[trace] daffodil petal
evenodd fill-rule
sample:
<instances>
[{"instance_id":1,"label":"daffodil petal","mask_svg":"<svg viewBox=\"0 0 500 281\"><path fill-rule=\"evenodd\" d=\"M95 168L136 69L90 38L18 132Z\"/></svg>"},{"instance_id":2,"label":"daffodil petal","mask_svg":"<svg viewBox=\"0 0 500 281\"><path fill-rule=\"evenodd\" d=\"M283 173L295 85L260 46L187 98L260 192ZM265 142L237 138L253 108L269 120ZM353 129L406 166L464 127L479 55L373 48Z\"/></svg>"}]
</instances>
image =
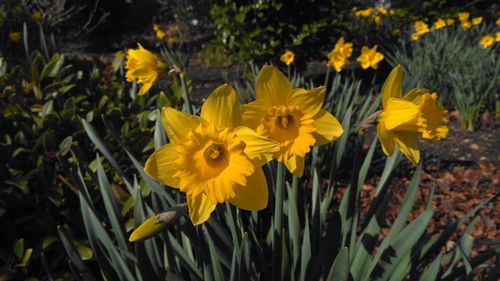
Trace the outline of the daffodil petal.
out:
<instances>
[{"instance_id":1,"label":"daffodil petal","mask_svg":"<svg viewBox=\"0 0 500 281\"><path fill-rule=\"evenodd\" d=\"M316 131L314 132L314 136L316 139L315 145L320 145L328 143L333 141L337 139L342 135L343 131L342 125L340 123L332 114L324 110L320 110L319 114L315 118L313 125L316 127Z\"/></svg>"},{"instance_id":2,"label":"daffodil petal","mask_svg":"<svg viewBox=\"0 0 500 281\"><path fill-rule=\"evenodd\" d=\"M214 210L216 206L216 203L213 203L202 193L195 196L187 196L187 201L189 212L189 216L193 224L196 225L203 223L209 219L210 215Z\"/></svg>"},{"instance_id":3,"label":"daffodil petal","mask_svg":"<svg viewBox=\"0 0 500 281\"><path fill-rule=\"evenodd\" d=\"M174 144L168 144L161 147L150 156L146 162L144 169L147 174L160 182L165 185L172 187L179 188L179 180L173 176L176 172L174 164L176 159L178 158L175 148L177 146Z\"/></svg>"},{"instance_id":4,"label":"daffodil petal","mask_svg":"<svg viewBox=\"0 0 500 281\"><path fill-rule=\"evenodd\" d=\"M392 135L391 131L386 130L385 125L383 121L379 121L377 128L377 131L378 135L382 148L383 152L388 156L392 155L395 146L393 134Z\"/></svg>"},{"instance_id":5,"label":"daffodil petal","mask_svg":"<svg viewBox=\"0 0 500 281\"><path fill-rule=\"evenodd\" d=\"M275 153L279 151L280 149L279 143L264 137L258 134L254 131L248 127L240 126L235 129L235 132L239 137L246 145L244 151L246 155L250 158L256 167L260 167L266 163L272 160Z\"/></svg>"},{"instance_id":6,"label":"daffodil petal","mask_svg":"<svg viewBox=\"0 0 500 281\"><path fill-rule=\"evenodd\" d=\"M256 96L257 100L263 100L266 104L271 105L284 105L290 92L291 92L292 88L290 81L286 78L284 74L274 67L266 65L261 70L257 79L256 86Z\"/></svg>"},{"instance_id":7,"label":"daffodil petal","mask_svg":"<svg viewBox=\"0 0 500 281\"><path fill-rule=\"evenodd\" d=\"M258 168L252 175L247 178L247 186L238 186L234 188L236 194L235 198L229 199L229 202L241 209L252 211L261 210L267 207L268 201L268 188L265 176L262 169Z\"/></svg>"},{"instance_id":8,"label":"daffodil petal","mask_svg":"<svg viewBox=\"0 0 500 281\"><path fill-rule=\"evenodd\" d=\"M400 98L402 94L402 85L403 71L400 65L396 65L390 73L383 85L381 94L382 102L382 108L386 109L389 98Z\"/></svg>"},{"instance_id":9,"label":"daffodil petal","mask_svg":"<svg viewBox=\"0 0 500 281\"><path fill-rule=\"evenodd\" d=\"M285 161L285 165L290 172L295 176L300 177L303 175L304 169L304 164L305 160L304 158L297 155L294 155L289 159Z\"/></svg>"},{"instance_id":10,"label":"daffodil petal","mask_svg":"<svg viewBox=\"0 0 500 281\"><path fill-rule=\"evenodd\" d=\"M268 108L263 100L257 100L244 105L242 105L242 110L243 122L244 126L246 126L252 129L256 129L260 124L262 120L265 116L268 111Z\"/></svg>"},{"instance_id":11,"label":"daffodil petal","mask_svg":"<svg viewBox=\"0 0 500 281\"><path fill-rule=\"evenodd\" d=\"M199 116L190 115L169 107L164 107L162 111L162 123L165 130L171 142L177 144L183 143L183 142L187 135L190 130L194 130L200 123L204 122Z\"/></svg>"},{"instance_id":12,"label":"daffodil petal","mask_svg":"<svg viewBox=\"0 0 500 281\"><path fill-rule=\"evenodd\" d=\"M388 130L392 130L398 127L403 126L408 126L413 124L417 124L418 119L419 115L419 110L418 106L411 102L401 99L394 98L390 98L387 103L386 109L380 116L380 118L383 118L385 123L385 128Z\"/></svg>"},{"instance_id":13,"label":"daffodil petal","mask_svg":"<svg viewBox=\"0 0 500 281\"><path fill-rule=\"evenodd\" d=\"M418 146L417 139L418 133L410 132L394 132L394 140L399 149L408 159L415 167L419 163L420 159L420 154Z\"/></svg>"},{"instance_id":14,"label":"daffodil petal","mask_svg":"<svg viewBox=\"0 0 500 281\"><path fill-rule=\"evenodd\" d=\"M407 94L403 96L403 99L408 101L415 102L415 100L424 94L429 92L427 89L423 88L415 88L411 90L407 93Z\"/></svg>"},{"instance_id":15,"label":"daffodil petal","mask_svg":"<svg viewBox=\"0 0 500 281\"><path fill-rule=\"evenodd\" d=\"M240 102L235 90L231 86L224 84L213 91L208 97L204 103L201 110L201 117L213 125L218 129L231 128L241 125L242 121L240 109Z\"/></svg>"},{"instance_id":16,"label":"daffodil petal","mask_svg":"<svg viewBox=\"0 0 500 281\"><path fill-rule=\"evenodd\" d=\"M299 107L303 112L313 115L317 114L321 109L323 105L325 93L325 86L320 87L309 90L306 90L302 88L293 89L289 97L289 104Z\"/></svg>"},{"instance_id":17,"label":"daffodil petal","mask_svg":"<svg viewBox=\"0 0 500 281\"><path fill-rule=\"evenodd\" d=\"M157 234L162 231L166 228L166 224L157 221L156 215L149 218L133 231L129 238L129 242L139 242L147 239Z\"/></svg>"}]
</instances>

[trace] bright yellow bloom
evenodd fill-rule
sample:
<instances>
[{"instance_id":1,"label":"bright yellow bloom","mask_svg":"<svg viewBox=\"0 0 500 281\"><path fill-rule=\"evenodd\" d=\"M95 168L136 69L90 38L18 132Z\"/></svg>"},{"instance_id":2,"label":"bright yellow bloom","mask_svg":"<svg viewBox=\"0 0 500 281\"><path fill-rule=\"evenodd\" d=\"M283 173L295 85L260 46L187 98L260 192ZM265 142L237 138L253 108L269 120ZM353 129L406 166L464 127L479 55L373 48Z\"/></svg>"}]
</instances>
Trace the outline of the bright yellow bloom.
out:
<instances>
[{"instance_id":1,"label":"bright yellow bloom","mask_svg":"<svg viewBox=\"0 0 500 281\"><path fill-rule=\"evenodd\" d=\"M483 19L483 17L475 17L474 19L473 17L471 21L472 25L478 25L482 23Z\"/></svg>"},{"instance_id":2,"label":"bright yellow bloom","mask_svg":"<svg viewBox=\"0 0 500 281\"><path fill-rule=\"evenodd\" d=\"M155 37L159 40L163 40L163 39L166 35L157 24L153 24L153 30L155 34Z\"/></svg>"},{"instance_id":3,"label":"bright yellow bloom","mask_svg":"<svg viewBox=\"0 0 500 281\"><path fill-rule=\"evenodd\" d=\"M414 41L418 40L419 37L429 32L429 28L427 24L423 21L415 21L414 24L414 28L415 30L411 37L412 40Z\"/></svg>"},{"instance_id":4,"label":"bright yellow bloom","mask_svg":"<svg viewBox=\"0 0 500 281\"><path fill-rule=\"evenodd\" d=\"M382 24L382 20L381 16L378 15L374 17L373 20L375 24L376 26L377 24L377 26Z\"/></svg>"},{"instance_id":5,"label":"bright yellow bloom","mask_svg":"<svg viewBox=\"0 0 500 281\"><path fill-rule=\"evenodd\" d=\"M376 45L370 49L366 46L363 46L361 50L361 54L357 59L363 69L368 69L366 68L372 67L373 69L377 69L378 67L378 63L384 59L384 55L382 53L378 52L377 51L377 45Z\"/></svg>"},{"instance_id":6,"label":"bright yellow bloom","mask_svg":"<svg viewBox=\"0 0 500 281\"><path fill-rule=\"evenodd\" d=\"M500 31L498 32L496 32L495 35L495 40L496 42L500 42Z\"/></svg>"},{"instance_id":7,"label":"bright yellow bloom","mask_svg":"<svg viewBox=\"0 0 500 281\"><path fill-rule=\"evenodd\" d=\"M440 18L441 19L439 19L435 22L434 23L432 28L436 30L441 29L445 27L446 27L447 24L445 20Z\"/></svg>"},{"instance_id":8,"label":"bright yellow bloom","mask_svg":"<svg viewBox=\"0 0 500 281\"><path fill-rule=\"evenodd\" d=\"M472 25L471 24L469 21L462 21L461 23L461 27L465 30L466 30L470 29Z\"/></svg>"},{"instance_id":9,"label":"bright yellow bloom","mask_svg":"<svg viewBox=\"0 0 500 281\"><path fill-rule=\"evenodd\" d=\"M328 56L329 58L329 64L333 66L336 71L339 72L342 70L345 65L349 64L349 58L351 57L353 50L353 45L351 42L345 43L343 37L341 37L337 42L335 45L334 49L330 52Z\"/></svg>"},{"instance_id":10,"label":"bright yellow bloom","mask_svg":"<svg viewBox=\"0 0 500 281\"><path fill-rule=\"evenodd\" d=\"M178 189L186 194L190 218L194 225L205 222L218 203L227 201L244 210L261 210L267 206L268 196L267 183L261 166L272 159L274 153L279 150L279 145L275 142L261 136L254 131L242 125L242 120L239 99L234 89L226 84L216 89L207 99L201 109L201 117L186 114L171 108L163 108L162 115L163 126L171 142L153 153L146 162L145 169L147 174L164 184Z\"/></svg>"},{"instance_id":11,"label":"bright yellow bloom","mask_svg":"<svg viewBox=\"0 0 500 281\"><path fill-rule=\"evenodd\" d=\"M387 9L383 7L379 7L378 9L377 7L377 12L382 15L386 15L388 14Z\"/></svg>"},{"instance_id":12,"label":"bright yellow bloom","mask_svg":"<svg viewBox=\"0 0 500 281\"><path fill-rule=\"evenodd\" d=\"M156 55L147 50L143 48L141 44L138 44L139 49L128 49L127 54L127 60L125 66L127 70L126 75L126 79L129 83L137 79L138 83L143 85L140 90L139 95L143 95L150 89L157 79L159 74L166 70L167 67L165 63L159 60Z\"/></svg>"},{"instance_id":13,"label":"bright yellow bloom","mask_svg":"<svg viewBox=\"0 0 500 281\"><path fill-rule=\"evenodd\" d=\"M495 42L495 38L492 35L488 34L482 37L480 41L480 44L482 48L488 48L492 46ZM498 31L497 33L497 38L498 36Z\"/></svg>"},{"instance_id":14,"label":"bright yellow bloom","mask_svg":"<svg viewBox=\"0 0 500 281\"><path fill-rule=\"evenodd\" d=\"M31 16L34 21L38 23L40 23L42 21L43 17L42 13L40 11L37 11L33 12Z\"/></svg>"},{"instance_id":15,"label":"bright yellow bloom","mask_svg":"<svg viewBox=\"0 0 500 281\"><path fill-rule=\"evenodd\" d=\"M304 170L304 157L310 150L311 146L325 144L336 140L343 132L342 126L334 116L322 108L326 88L322 87L306 90L301 88L293 89L289 80L278 70L271 66L264 66L259 73L256 84L256 100L243 106L243 116L244 124L251 128L256 130L258 134L276 141L280 144L280 149L275 155L277 160L284 163L292 175L301 176Z\"/></svg>"},{"instance_id":16,"label":"bright yellow bloom","mask_svg":"<svg viewBox=\"0 0 500 281\"><path fill-rule=\"evenodd\" d=\"M14 42L19 42L21 38L21 32L11 32L9 35L9 39Z\"/></svg>"},{"instance_id":17,"label":"bright yellow bloom","mask_svg":"<svg viewBox=\"0 0 500 281\"><path fill-rule=\"evenodd\" d=\"M436 142L447 136L448 129L445 124L447 111L437 104L437 93L430 93L427 89L416 88L409 91L406 95L402 97L402 82L403 72L400 66L396 66L390 73L383 86L381 95L383 111L378 117L378 123L377 130L379 139L383 150L386 155L392 155L395 146L416 166L420 160L420 155L416 137L422 137L426 139L431 139Z\"/></svg>"},{"instance_id":18,"label":"bright yellow bloom","mask_svg":"<svg viewBox=\"0 0 500 281\"><path fill-rule=\"evenodd\" d=\"M470 14L469 12L462 12L458 13L458 15L459 21L464 22L464 21L468 21Z\"/></svg>"},{"instance_id":19,"label":"bright yellow bloom","mask_svg":"<svg viewBox=\"0 0 500 281\"><path fill-rule=\"evenodd\" d=\"M366 9L358 10L354 11L354 14L359 17L370 17L372 14L374 10L373 8L368 8Z\"/></svg>"},{"instance_id":20,"label":"bright yellow bloom","mask_svg":"<svg viewBox=\"0 0 500 281\"><path fill-rule=\"evenodd\" d=\"M292 51L288 50L283 54L281 55L280 60L286 64L287 65L289 65L293 63L294 61L295 55Z\"/></svg>"},{"instance_id":21,"label":"bright yellow bloom","mask_svg":"<svg viewBox=\"0 0 500 281\"><path fill-rule=\"evenodd\" d=\"M455 22L455 20L451 18L447 18L446 20L446 24L449 26L453 25Z\"/></svg>"}]
</instances>

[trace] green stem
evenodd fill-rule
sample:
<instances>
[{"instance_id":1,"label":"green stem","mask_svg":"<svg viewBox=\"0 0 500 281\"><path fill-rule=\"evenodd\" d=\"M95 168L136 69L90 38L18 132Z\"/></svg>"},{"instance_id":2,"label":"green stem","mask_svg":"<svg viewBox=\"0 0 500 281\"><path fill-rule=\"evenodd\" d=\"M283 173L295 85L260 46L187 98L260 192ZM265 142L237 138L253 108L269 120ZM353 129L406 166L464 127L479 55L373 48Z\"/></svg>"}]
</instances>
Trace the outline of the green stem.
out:
<instances>
[{"instance_id":1,"label":"green stem","mask_svg":"<svg viewBox=\"0 0 500 281\"><path fill-rule=\"evenodd\" d=\"M328 63L325 77L324 86L326 90L328 85L330 73L330 66Z\"/></svg>"},{"instance_id":2,"label":"green stem","mask_svg":"<svg viewBox=\"0 0 500 281\"><path fill-rule=\"evenodd\" d=\"M277 169L275 191L275 203L274 218L273 227L274 231L273 236L273 279L271 280L277 281L281 280L281 269L282 247L282 231L283 209L283 191L285 187L285 183L286 171L284 164L282 162L278 162Z\"/></svg>"},{"instance_id":3,"label":"green stem","mask_svg":"<svg viewBox=\"0 0 500 281\"><path fill-rule=\"evenodd\" d=\"M291 79L291 65L287 65L287 75L289 80L291 81L292 77Z\"/></svg>"},{"instance_id":4,"label":"green stem","mask_svg":"<svg viewBox=\"0 0 500 281\"><path fill-rule=\"evenodd\" d=\"M181 73L180 75L181 85L183 93L183 98L187 108L187 112L192 115L194 114L190 99L189 98L188 90L187 87L185 79L184 74Z\"/></svg>"}]
</instances>

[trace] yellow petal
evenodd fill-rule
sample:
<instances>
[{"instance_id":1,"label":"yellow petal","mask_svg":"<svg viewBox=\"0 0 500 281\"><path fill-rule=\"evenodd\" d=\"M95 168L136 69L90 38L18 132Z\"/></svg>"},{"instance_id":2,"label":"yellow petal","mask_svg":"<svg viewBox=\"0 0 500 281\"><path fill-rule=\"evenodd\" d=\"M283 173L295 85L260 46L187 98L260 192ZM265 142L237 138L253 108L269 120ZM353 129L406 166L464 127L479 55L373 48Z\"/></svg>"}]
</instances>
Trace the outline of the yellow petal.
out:
<instances>
[{"instance_id":1,"label":"yellow petal","mask_svg":"<svg viewBox=\"0 0 500 281\"><path fill-rule=\"evenodd\" d=\"M343 129L339 121L330 113L324 110L320 110L320 111L316 118L315 116L314 125L316 128L316 132L314 132L314 136L316 140L315 145L320 145L328 143L333 141L339 138L343 134Z\"/></svg>"},{"instance_id":2,"label":"yellow petal","mask_svg":"<svg viewBox=\"0 0 500 281\"><path fill-rule=\"evenodd\" d=\"M201 111L201 117L213 125L218 129L231 128L241 125L242 121L240 109L240 102L235 90L231 86L224 84L213 91L206 100L203 105Z\"/></svg>"},{"instance_id":3,"label":"yellow petal","mask_svg":"<svg viewBox=\"0 0 500 281\"><path fill-rule=\"evenodd\" d=\"M417 139L418 133L408 132L394 132L394 140L399 149L408 159L415 167L419 163L420 159L420 155L418 147Z\"/></svg>"},{"instance_id":4,"label":"yellow petal","mask_svg":"<svg viewBox=\"0 0 500 281\"><path fill-rule=\"evenodd\" d=\"M176 173L175 166L175 161L178 157L175 149L176 145L174 144L168 144L161 147L150 156L146 162L144 169L146 173L153 178L157 180L163 184L168 186L178 188L179 186L179 179L172 177Z\"/></svg>"},{"instance_id":5,"label":"yellow petal","mask_svg":"<svg viewBox=\"0 0 500 281\"><path fill-rule=\"evenodd\" d=\"M130 243L131 242L137 242L142 241L151 237L155 235L160 232L166 228L166 224L157 221L156 215L149 218L145 221L137 228L133 231L129 238Z\"/></svg>"},{"instance_id":6,"label":"yellow petal","mask_svg":"<svg viewBox=\"0 0 500 281\"><path fill-rule=\"evenodd\" d=\"M303 175L304 169L304 158L297 155L294 155L289 159L285 161L285 165L290 172L295 176L300 177Z\"/></svg>"},{"instance_id":7,"label":"yellow petal","mask_svg":"<svg viewBox=\"0 0 500 281\"><path fill-rule=\"evenodd\" d=\"M419 114L419 107L413 103L402 99L390 98L388 102L385 111L379 116L384 120L386 130L392 130L398 127L403 126L409 127L408 126L416 125L418 120Z\"/></svg>"},{"instance_id":8,"label":"yellow petal","mask_svg":"<svg viewBox=\"0 0 500 281\"><path fill-rule=\"evenodd\" d=\"M304 113L308 113L314 115L320 111L324 101L325 91L325 86L320 87L309 90L301 89L303 88L294 89L289 97L289 106L298 106Z\"/></svg>"},{"instance_id":9,"label":"yellow petal","mask_svg":"<svg viewBox=\"0 0 500 281\"><path fill-rule=\"evenodd\" d=\"M268 111L268 108L263 100L258 100L251 102L242 106L243 124L243 125L248 127L252 129L256 129L260 124L262 119L264 118Z\"/></svg>"},{"instance_id":10,"label":"yellow petal","mask_svg":"<svg viewBox=\"0 0 500 281\"><path fill-rule=\"evenodd\" d=\"M429 92L427 89L423 88L415 88L411 90L404 96L403 95L403 99L409 101L414 102L417 98L426 93L430 93Z\"/></svg>"},{"instance_id":11,"label":"yellow petal","mask_svg":"<svg viewBox=\"0 0 500 281\"><path fill-rule=\"evenodd\" d=\"M381 94L382 102L382 106L384 110L387 105L389 98L400 98L402 94L402 83L403 71L400 65L396 65L390 73L383 85Z\"/></svg>"},{"instance_id":12,"label":"yellow petal","mask_svg":"<svg viewBox=\"0 0 500 281\"><path fill-rule=\"evenodd\" d=\"M190 115L169 107L164 107L162 111L162 123L165 130L171 142L178 144L182 143L190 130L194 130L198 125L204 122L199 116Z\"/></svg>"},{"instance_id":13,"label":"yellow petal","mask_svg":"<svg viewBox=\"0 0 500 281\"><path fill-rule=\"evenodd\" d=\"M229 202L241 209L252 211L261 210L267 207L268 201L268 188L265 176L262 169L258 168L251 176L247 178L247 186L237 186L234 190L236 194L235 198L230 199Z\"/></svg>"},{"instance_id":14,"label":"yellow petal","mask_svg":"<svg viewBox=\"0 0 500 281\"><path fill-rule=\"evenodd\" d=\"M382 148L383 152L388 156L392 155L395 146L394 139L393 135L391 131L386 130L385 125L383 121L379 121L377 128L377 131L378 135Z\"/></svg>"},{"instance_id":15,"label":"yellow petal","mask_svg":"<svg viewBox=\"0 0 500 281\"><path fill-rule=\"evenodd\" d=\"M216 203L212 203L202 192L201 194L194 196L187 196L187 202L189 211L189 215L191 220L194 225L197 225L202 223L209 219L210 215L216 207Z\"/></svg>"},{"instance_id":16,"label":"yellow petal","mask_svg":"<svg viewBox=\"0 0 500 281\"><path fill-rule=\"evenodd\" d=\"M245 154L249 157L257 168L272 160L275 153L279 151L280 149L279 143L264 137L258 134L254 131L248 127L240 126L235 129L235 132L246 145L244 150Z\"/></svg>"},{"instance_id":17,"label":"yellow petal","mask_svg":"<svg viewBox=\"0 0 500 281\"><path fill-rule=\"evenodd\" d=\"M284 105L287 99L289 93L291 92L292 88L290 81L287 79L283 73L274 67L266 65L261 70L257 79L256 86L256 96L257 100L262 100L268 105Z\"/></svg>"}]
</instances>

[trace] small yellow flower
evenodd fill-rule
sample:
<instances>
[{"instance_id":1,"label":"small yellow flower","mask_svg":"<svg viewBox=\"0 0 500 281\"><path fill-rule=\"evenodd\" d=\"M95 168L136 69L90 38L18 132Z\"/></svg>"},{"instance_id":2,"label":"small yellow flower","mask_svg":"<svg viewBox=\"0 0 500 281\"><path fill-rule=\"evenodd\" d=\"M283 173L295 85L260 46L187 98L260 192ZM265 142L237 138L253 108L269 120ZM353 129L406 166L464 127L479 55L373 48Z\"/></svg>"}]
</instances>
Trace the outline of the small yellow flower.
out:
<instances>
[{"instance_id":1,"label":"small yellow flower","mask_svg":"<svg viewBox=\"0 0 500 281\"><path fill-rule=\"evenodd\" d=\"M34 21L38 23L40 23L42 21L43 17L42 13L40 11L37 11L33 12L31 16Z\"/></svg>"},{"instance_id":2,"label":"small yellow flower","mask_svg":"<svg viewBox=\"0 0 500 281\"><path fill-rule=\"evenodd\" d=\"M464 22L464 21L468 21L469 17L470 17L470 13L468 12L462 12L458 13L458 15L459 21Z\"/></svg>"},{"instance_id":3,"label":"small yellow flower","mask_svg":"<svg viewBox=\"0 0 500 281\"><path fill-rule=\"evenodd\" d=\"M498 32L496 32L495 35L495 40L496 42L500 42L500 31Z\"/></svg>"},{"instance_id":4,"label":"small yellow flower","mask_svg":"<svg viewBox=\"0 0 500 281\"><path fill-rule=\"evenodd\" d=\"M19 42L21 38L21 32L11 32L9 35L9 39L14 42Z\"/></svg>"},{"instance_id":5,"label":"small yellow flower","mask_svg":"<svg viewBox=\"0 0 500 281\"><path fill-rule=\"evenodd\" d=\"M382 20L381 16L377 15L373 18L373 20L375 24L376 25L378 26L382 24Z\"/></svg>"},{"instance_id":6,"label":"small yellow flower","mask_svg":"<svg viewBox=\"0 0 500 281\"><path fill-rule=\"evenodd\" d=\"M359 17L370 17L373 13L374 9L372 8L365 8L367 9L358 10L354 11L354 14Z\"/></svg>"},{"instance_id":7,"label":"small yellow flower","mask_svg":"<svg viewBox=\"0 0 500 281\"><path fill-rule=\"evenodd\" d=\"M472 25L478 25L482 23L483 19L483 17L475 17L474 19L473 17L471 21Z\"/></svg>"},{"instance_id":8,"label":"small yellow flower","mask_svg":"<svg viewBox=\"0 0 500 281\"><path fill-rule=\"evenodd\" d=\"M227 201L243 210L261 210L267 206L268 196L268 189L266 179L261 168L266 162L270 161L279 148L277 143L259 135L255 131L243 126L239 99L234 89L227 85L221 85L206 100L201 109L201 117L186 114L172 108L162 108L162 122L171 143L163 146L152 154L147 161L145 167L145 172L152 177L166 185L178 189L186 194L187 204L191 221L195 225L205 222L218 204Z\"/></svg>"},{"instance_id":9,"label":"small yellow flower","mask_svg":"<svg viewBox=\"0 0 500 281\"><path fill-rule=\"evenodd\" d=\"M447 111L437 104L437 94L421 88L416 88L409 91L406 95L402 97L402 82L403 72L400 66L396 66L391 72L385 82L382 88L382 105L383 111L378 117L377 133L383 150L386 155L392 155L395 145L408 158L413 165L417 165L420 160L420 154L417 142L417 137L427 138L437 142L446 137L449 128L445 125Z\"/></svg>"},{"instance_id":10,"label":"small yellow flower","mask_svg":"<svg viewBox=\"0 0 500 281\"><path fill-rule=\"evenodd\" d=\"M291 173L296 176L302 176L304 169L304 158L313 145L322 145L336 140L343 132L342 126L332 114L322 108L326 88L322 87L306 90L301 88L293 89L289 80L278 70L271 66L264 66L259 73L256 84L256 100L243 106L243 119L246 126L256 130L259 135L272 139L280 144L280 149L275 155L277 161L283 162Z\"/></svg>"},{"instance_id":11,"label":"small yellow flower","mask_svg":"<svg viewBox=\"0 0 500 281\"><path fill-rule=\"evenodd\" d=\"M349 64L349 58L351 57L353 50L353 45L351 42L345 43L343 37L341 37L337 42L335 45L334 49L330 52L328 56L329 58L329 64L334 67L334 68L338 73L342 70L345 65Z\"/></svg>"},{"instance_id":12,"label":"small yellow flower","mask_svg":"<svg viewBox=\"0 0 500 281\"><path fill-rule=\"evenodd\" d=\"M378 9L377 7L377 12L382 15L386 15L388 14L387 9L383 7L379 7Z\"/></svg>"},{"instance_id":13,"label":"small yellow flower","mask_svg":"<svg viewBox=\"0 0 500 281\"><path fill-rule=\"evenodd\" d=\"M439 30L437 29L441 29L445 27L446 27L447 24L445 20L440 18L441 19L439 19L435 22L434 23L432 29Z\"/></svg>"},{"instance_id":14,"label":"small yellow flower","mask_svg":"<svg viewBox=\"0 0 500 281\"><path fill-rule=\"evenodd\" d=\"M361 54L357 59L363 69L367 69L371 66L374 70L378 68L378 63L384 59L384 55L382 53L378 52L377 51L377 45L376 45L370 49L368 46L363 46L361 50Z\"/></svg>"},{"instance_id":15,"label":"small yellow flower","mask_svg":"<svg viewBox=\"0 0 500 281\"><path fill-rule=\"evenodd\" d=\"M294 61L295 55L292 51L288 50L286 52L281 55L280 60L286 64L287 66L293 63Z\"/></svg>"},{"instance_id":16,"label":"small yellow flower","mask_svg":"<svg viewBox=\"0 0 500 281\"><path fill-rule=\"evenodd\" d=\"M495 39L492 35L488 34L482 37L480 41L480 44L482 48L487 48L491 47L495 43ZM498 32L496 33L497 37L498 37Z\"/></svg>"},{"instance_id":17,"label":"small yellow flower","mask_svg":"<svg viewBox=\"0 0 500 281\"><path fill-rule=\"evenodd\" d=\"M411 37L412 40L414 41L418 40L421 36L429 32L429 28L427 24L423 21L415 21L414 24L414 28L415 30Z\"/></svg>"},{"instance_id":18,"label":"small yellow flower","mask_svg":"<svg viewBox=\"0 0 500 281\"><path fill-rule=\"evenodd\" d=\"M472 26L470 22L468 21L462 21L461 23L461 27L465 30L467 30L471 28Z\"/></svg>"},{"instance_id":19,"label":"small yellow flower","mask_svg":"<svg viewBox=\"0 0 500 281\"><path fill-rule=\"evenodd\" d=\"M449 26L453 25L455 22L455 20L451 18L447 18L446 20L446 24Z\"/></svg>"},{"instance_id":20,"label":"small yellow flower","mask_svg":"<svg viewBox=\"0 0 500 281\"><path fill-rule=\"evenodd\" d=\"M147 50L143 48L141 44L138 44L138 49L128 49L127 54L127 60L125 66L127 70L125 75L128 82L133 82L131 81L137 80L139 84L143 84L138 95L144 95L152 86L155 82L158 77L158 75L166 70L167 66L166 64L158 59L156 55Z\"/></svg>"},{"instance_id":21,"label":"small yellow flower","mask_svg":"<svg viewBox=\"0 0 500 281\"><path fill-rule=\"evenodd\" d=\"M159 40L163 40L163 39L166 35L157 24L153 24L153 30L155 34L155 37Z\"/></svg>"}]
</instances>

